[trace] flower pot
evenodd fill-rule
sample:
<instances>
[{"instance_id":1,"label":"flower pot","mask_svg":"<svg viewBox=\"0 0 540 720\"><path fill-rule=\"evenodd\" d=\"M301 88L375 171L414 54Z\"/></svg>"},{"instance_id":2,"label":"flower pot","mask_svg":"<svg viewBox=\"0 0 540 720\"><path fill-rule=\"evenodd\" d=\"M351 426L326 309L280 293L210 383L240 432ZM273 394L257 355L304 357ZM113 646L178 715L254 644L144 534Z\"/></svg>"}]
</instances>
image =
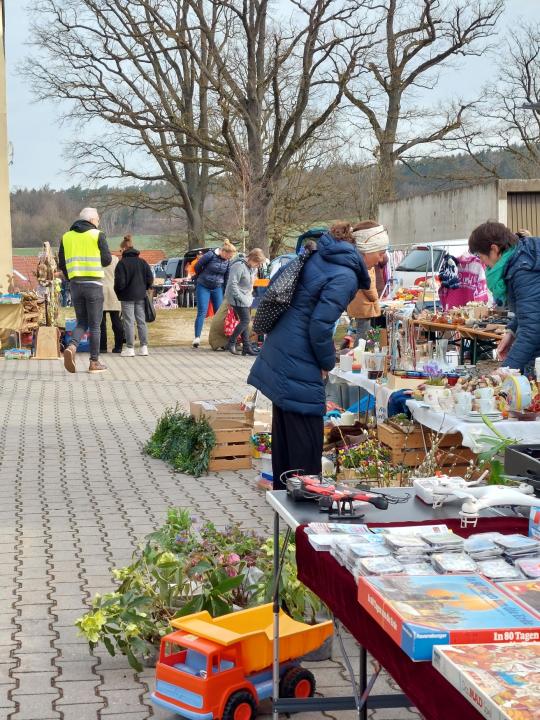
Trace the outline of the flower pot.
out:
<instances>
[{"instance_id":1,"label":"flower pot","mask_svg":"<svg viewBox=\"0 0 540 720\"><path fill-rule=\"evenodd\" d=\"M159 647L148 648L147 654L146 652L140 659L143 666L149 668L155 667L157 660L159 651Z\"/></svg>"},{"instance_id":2,"label":"flower pot","mask_svg":"<svg viewBox=\"0 0 540 720\"><path fill-rule=\"evenodd\" d=\"M260 453L260 465L261 473L267 473L272 474L272 458L271 454Z\"/></svg>"},{"instance_id":3,"label":"flower pot","mask_svg":"<svg viewBox=\"0 0 540 720\"><path fill-rule=\"evenodd\" d=\"M434 410L441 410L441 401L443 402L450 397L450 390L444 386L426 384L424 392L424 401Z\"/></svg>"},{"instance_id":4,"label":"flower pot","mask_svg":"<svg viewBox=\"0 0 540 720\"><path fill-rule=\"evenodd\" d=\"M304 661L313 662L320 662L332 659L333 643L333 635L329 636L319 648L308 653L300 658L300 662Z\"/></svg>"}]
</instances>

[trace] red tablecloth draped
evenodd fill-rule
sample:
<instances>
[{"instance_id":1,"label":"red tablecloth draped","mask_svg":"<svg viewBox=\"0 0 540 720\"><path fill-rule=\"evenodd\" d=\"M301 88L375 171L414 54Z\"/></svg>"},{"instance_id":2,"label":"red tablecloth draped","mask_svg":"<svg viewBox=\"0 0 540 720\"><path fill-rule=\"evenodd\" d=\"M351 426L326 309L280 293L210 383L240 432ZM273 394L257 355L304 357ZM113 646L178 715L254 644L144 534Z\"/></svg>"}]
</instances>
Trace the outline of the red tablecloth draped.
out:
<instances>
[{"instance_id":1,"label":"red tablecloth draped","mask_svg":"<svg viewBox=\"0 0 540 720\"><path fill-rule=\"evenodd\" d=\"M327 552L315 551L309 543L303 525L296 530L296 557L299 579L319 596L356 639L390 674L421 713L429 720L479 720L481 716L468 701L439 674L429 662L413 662L357 602L357 588L353 576ZM527 519L509 518L481 518L476 529L461 530L459 520L443 520L457 534L466 537L476 532L498 531L507 534L516 532L528 534ZM395 523L401 525L416 525L425 523Z\"/></svg>"}]
</instances>

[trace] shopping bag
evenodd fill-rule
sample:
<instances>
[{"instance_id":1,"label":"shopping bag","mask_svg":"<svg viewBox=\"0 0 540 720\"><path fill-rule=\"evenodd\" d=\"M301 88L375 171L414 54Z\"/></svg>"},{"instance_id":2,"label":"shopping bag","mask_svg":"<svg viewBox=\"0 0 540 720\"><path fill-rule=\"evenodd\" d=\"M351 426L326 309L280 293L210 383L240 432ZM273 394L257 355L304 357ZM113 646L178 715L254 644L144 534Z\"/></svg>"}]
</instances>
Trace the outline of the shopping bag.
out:
<instances>
[{"instance_id":1,"label":"shopping bag","mask_svg":"<svg viewBox=\"0 0 540 720\"><path fill-rule=\"evenodd\" d=\"M147 323L154 322L156 318L156 314L154 306L152 301L146 293L145 298L145 319Z\"/></svg>"},{"instance_id":2,"label":"shopping bag","mask_svg":"<svg viewBox=\"0 0 540 720\"><path fill-rule=\"evenodd\" d=\"M229 307L224 321L224 326L223 330L225 335L229 337L232 335L235 329L239 322L234 311L232 307Z\"/></svg>"}]
</instances>

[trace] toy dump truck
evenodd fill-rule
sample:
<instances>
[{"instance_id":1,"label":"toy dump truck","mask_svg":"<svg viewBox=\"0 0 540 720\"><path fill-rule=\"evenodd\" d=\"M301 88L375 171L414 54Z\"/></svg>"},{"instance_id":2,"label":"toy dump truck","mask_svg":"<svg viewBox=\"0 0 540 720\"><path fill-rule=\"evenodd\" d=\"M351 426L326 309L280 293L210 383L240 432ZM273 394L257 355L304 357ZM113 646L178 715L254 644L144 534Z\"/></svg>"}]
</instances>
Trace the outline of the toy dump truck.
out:
<instances>
[{"instance_id":1,"label":"toy dump truck","mask_svg":"<svg viewBox=\"0 0 540 720\"><path fill-rule=\"evenodd\" d=\"M159 660L156 667L156 691L151 695L154 703L190 720L252 720L259 702L272 696L273 626L272 604L261 606L228 614L214 619L205 611L174 620L171 624L178 630L162 638ZM333 632L332 622L328 621L312 626L293 620L280 610L279 635L280 697L306 698L314 695L315 681L312 673L299 665L298 658L319 647Z\"/></svg>"}]
</instances>

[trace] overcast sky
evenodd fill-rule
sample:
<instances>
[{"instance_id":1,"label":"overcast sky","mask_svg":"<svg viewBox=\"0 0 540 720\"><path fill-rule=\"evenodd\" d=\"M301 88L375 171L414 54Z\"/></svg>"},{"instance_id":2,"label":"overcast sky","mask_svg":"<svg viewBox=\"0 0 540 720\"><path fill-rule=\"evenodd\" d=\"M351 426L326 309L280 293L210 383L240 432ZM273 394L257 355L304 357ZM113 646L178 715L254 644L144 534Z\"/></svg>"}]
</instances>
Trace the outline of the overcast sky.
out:
<instances>
[{"instance_id":1,"label":"overcast sky","mask_svg":"<svg viewBox=\"0 0 540 720\"><path fill-rule=\"evenodd\" d=\"M25 0L6 0L6 45L8 76L8 114L9 136L13 146L13 164L11 168L11 187L40 187L46 184L56 188L66 187L73 184L65 171L68 164L63 155L63 145L70 137L70 127L59 126L57 108L48 103L33 103L25 82L16 76L15 67L30 51L26 45L28 30L28 15ZM439 100L455 94L461 97L478 90L489 77L493 69L493 57L463 59L460 70L452 70L444 76L437 90ZM540 22L540 0L507 0L507 6L504 27L514 26L519 18L526 18Z\"/></svg>"}]
</instances>

